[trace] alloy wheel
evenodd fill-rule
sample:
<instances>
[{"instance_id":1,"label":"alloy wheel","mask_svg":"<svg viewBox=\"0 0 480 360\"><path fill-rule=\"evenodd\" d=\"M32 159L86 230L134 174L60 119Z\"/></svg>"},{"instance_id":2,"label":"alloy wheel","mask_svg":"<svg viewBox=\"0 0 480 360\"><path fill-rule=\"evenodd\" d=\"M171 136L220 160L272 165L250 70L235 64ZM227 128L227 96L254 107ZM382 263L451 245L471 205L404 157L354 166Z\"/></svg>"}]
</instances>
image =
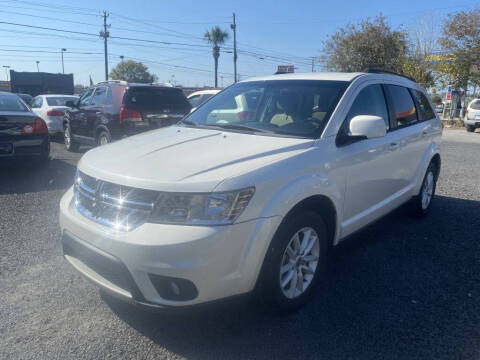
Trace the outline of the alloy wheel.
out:
<instances>
[{"instance_id":1,"label":"alloy wheel","mask_svg":"<svg viewBox=\"0 0 480 360\"><path fill-rule=\"evenodd\" d=\"M429 171L426 177L424 184L423 184L421 197L422 209L425 210L427 209L431 201L433 195L434 181L434 175L432 171Z\"/></svg>"},{"instance_id":2,"label":"alloy wheel","mask_svg":"<svg viewBox=\"0 0 480 360\"><path fill-rule=\"evenodd\" d=\"M295 233L289 242L284 252L280 268L280 284L283 294L290 299L296 298L305 292L311 284L318 264L319 258L320 245L318 235L314 229L310 227L305 227Z\"/></svg>"}]
</instances>

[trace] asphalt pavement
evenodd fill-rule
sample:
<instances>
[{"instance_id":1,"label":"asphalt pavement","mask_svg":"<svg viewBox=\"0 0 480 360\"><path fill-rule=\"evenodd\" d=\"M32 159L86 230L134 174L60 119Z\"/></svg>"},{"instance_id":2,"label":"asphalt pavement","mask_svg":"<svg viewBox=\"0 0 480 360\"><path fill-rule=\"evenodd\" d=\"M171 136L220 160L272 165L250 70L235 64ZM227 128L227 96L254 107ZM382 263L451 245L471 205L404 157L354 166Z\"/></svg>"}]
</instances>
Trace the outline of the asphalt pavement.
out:
<instances>
[{"instance_id":1,"label":"asphalt pavement","mask_svg":"<svg viewBox=\"0 0 480 360\"><path fill-rule=\"evenodd\" d=\"M431 213L424 219L412 219L403 207L356 235L333 252L326 285L317 291L314 300L295 314L282 317L270 316L260 307L250 303L229 304L190 311L156 314L139 310L101 293L75 271L62 257L58 219L58 204L63 192L72 184L76 163L81 155L66 152L61 144L52 144L52 162L49 169L39 170L28 167L0 167L0 359L173 359L182 358L205 359L279 359L479 359L480 352L480 133L468 133L464 130L445 130L442 148L442 171Z\"/></svg>"}]
</instances>

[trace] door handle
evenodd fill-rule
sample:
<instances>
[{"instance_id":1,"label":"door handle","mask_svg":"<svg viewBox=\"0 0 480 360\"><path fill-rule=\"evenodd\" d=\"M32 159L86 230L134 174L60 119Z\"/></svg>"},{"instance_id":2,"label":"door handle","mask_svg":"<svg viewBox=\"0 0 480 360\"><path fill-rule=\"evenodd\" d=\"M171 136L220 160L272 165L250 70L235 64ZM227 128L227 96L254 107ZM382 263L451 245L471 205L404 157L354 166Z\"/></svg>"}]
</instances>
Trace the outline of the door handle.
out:
<instances>
[{"instance_id":1,"label":"door handle","mask_svg":"<svg viewBox=\"0 0 480 360\"><path fill-rule=\"evenodd\" d=\"M399 145L397 142L393 142L389 144L388 149L389 151L393 151L397 149L398 149Z\"/></svg>"}]
</instances>

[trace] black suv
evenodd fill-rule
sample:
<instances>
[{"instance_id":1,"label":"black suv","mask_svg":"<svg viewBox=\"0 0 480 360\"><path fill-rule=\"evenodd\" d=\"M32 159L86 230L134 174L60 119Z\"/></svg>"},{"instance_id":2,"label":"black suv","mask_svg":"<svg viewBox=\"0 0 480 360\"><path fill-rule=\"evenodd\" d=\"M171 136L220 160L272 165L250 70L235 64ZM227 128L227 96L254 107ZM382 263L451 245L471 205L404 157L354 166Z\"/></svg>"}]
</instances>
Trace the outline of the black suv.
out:
<instances>
[{"instance_id":1,"label":"black suv","mask_svg":"<svg viewBox=\"0 0 480 360\"><path fill-rule=\"evenodd\" d=\"M123 81L110 81L100 83L87 89L77 102L67 102L67 106L72 108L65 113L64 124L64 139L67 150L76 152L81 144L94 145L103 145L115 140L144 131L174 124L190 111L191 107L182 90L164 85L127 83Z\"/></svg>"}]
</instances>

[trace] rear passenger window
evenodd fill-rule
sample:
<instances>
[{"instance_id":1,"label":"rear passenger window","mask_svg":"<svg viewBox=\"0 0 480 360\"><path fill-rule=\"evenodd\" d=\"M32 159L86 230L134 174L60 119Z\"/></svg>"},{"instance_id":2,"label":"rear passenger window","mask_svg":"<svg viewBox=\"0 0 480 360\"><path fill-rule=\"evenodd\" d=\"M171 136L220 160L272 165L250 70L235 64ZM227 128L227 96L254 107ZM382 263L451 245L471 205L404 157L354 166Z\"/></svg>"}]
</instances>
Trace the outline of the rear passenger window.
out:
<instances>
[{"instance_id":1,"label":"rear passenger window","mask_svg":"<svg viewBox=\"0 0 480 360\"><path fill-rule=\"evenodd\" d=\"M421 121L425 120L429 120L435 117L435 113L431 107L427 98L423 93L417 90L411 89L411 92L416 101L418 114Z\"/></svg>"},{"instance_id":2,"label":"rear passenger window","mask_svg":"<svg viewBox=\"0 0 480 360\"><path fill-rule=\"evenodd\" d=\"M401 86L391 85L386 85L389 92L390 98L393 104L394 115L398 127L405 126L417 122L417 117L415 105L412 98L407 88Z\"/></svg>"},{"instance_id":3,"label":"rear passenger window","mask_svg":"<svg viewBox=\"0 0 480 360\"><path fill-rule=\"evenodd\" d=\"M372 115L381 117L384 119L387 130L389 129L389 119L388 112L383 91L380 85L370 85L361 90L361 91L356 98L347 116L347 121L346 125L348 130L349 128L350 120L354 117L360 115Z\"/></svg>"}]
</instances>

